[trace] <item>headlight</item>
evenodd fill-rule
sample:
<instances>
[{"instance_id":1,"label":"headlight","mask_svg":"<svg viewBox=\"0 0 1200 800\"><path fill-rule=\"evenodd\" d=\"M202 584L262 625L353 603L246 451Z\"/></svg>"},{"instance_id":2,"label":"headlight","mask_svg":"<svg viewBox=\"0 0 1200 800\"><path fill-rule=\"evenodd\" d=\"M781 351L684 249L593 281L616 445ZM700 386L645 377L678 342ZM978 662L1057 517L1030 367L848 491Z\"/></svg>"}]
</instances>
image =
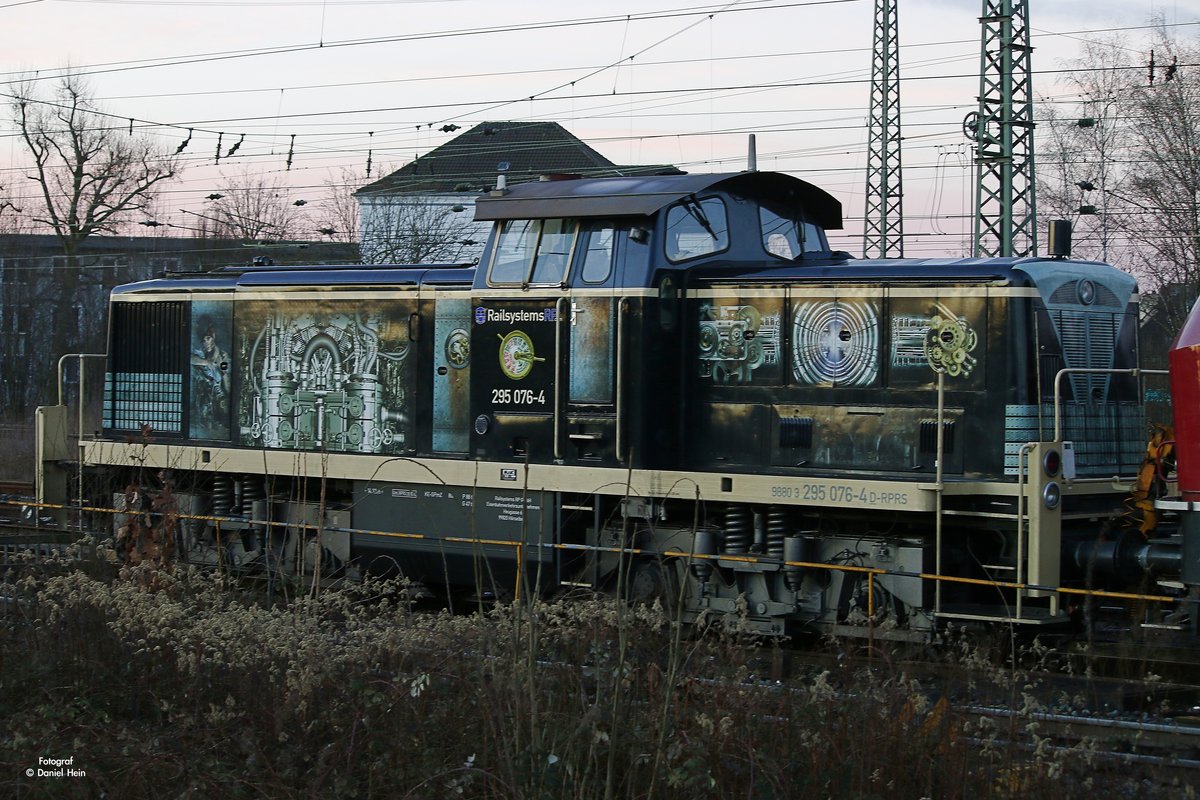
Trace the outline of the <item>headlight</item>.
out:
<instances>
[{"instance_id":1,"label":"headlight","mask_svg":"<svg viewBox=\"0 0 1200 800\"><path fill-rule=\"evenodd\" d=\"M1096 296L1096 285L1090 280L1085 279L1080 281L1077 286L1077 295L1080 303L1084 305L1091 305L1095 302Z\"/></svg>"},{"instance_id":2,"label":"headlight","mask_svg":"<svg viewBox=\"0 0 1200 800\"><path fill-rule=\"evenodd\" d=\"M1043 501L1046 508L1052 510L1058 506L1061 500L1061 490L1059 486L1056 482L1048 482L1043 489Z\"/></svg>"},{"instance_id":3,"label":"headlight","mask_svg":"<svg viewBox=\"0 0 1200 800\"><path fill-rule=\"evenodd\" d=\"M1047 476L1052 477L1056 477L1059 473L1062 463L1061 453L1055 449L1048 449L1043 456L1043 467Z\"/></svg>"}]
</instances>

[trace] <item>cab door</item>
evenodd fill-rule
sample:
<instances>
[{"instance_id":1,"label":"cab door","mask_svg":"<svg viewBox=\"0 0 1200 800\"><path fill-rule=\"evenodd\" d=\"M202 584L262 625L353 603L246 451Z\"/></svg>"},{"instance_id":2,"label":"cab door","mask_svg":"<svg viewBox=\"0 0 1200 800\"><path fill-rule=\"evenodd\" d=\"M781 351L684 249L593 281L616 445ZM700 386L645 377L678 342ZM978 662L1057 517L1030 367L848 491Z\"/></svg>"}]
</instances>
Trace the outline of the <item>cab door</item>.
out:
<instances>
[{"instance_id":1,"label":"cab door","mask_svg":"<svg viewBox=\"0 0 1200 800\"><path fill-rule=\"evenodd\" d=\"M567 303L567 274L572 261L578 224L575 219L506 220L499 228L487 268L486 286L475 285L470 342L472 369L470 390L472 415L471 449L476 458L547 464L558 457L558 431L560 424L563 323L558 318ZM503 480L517 480L517 471L506 468Z\"/></svg>"},{"instance_id":2,"label":"cab door","mask_svg":"<svg viewBox=\"0 0 1200 800\"><path fill-rule=\"evenodd\" d=\"M617 459L620 372L621 297L618 291L624 241L621 230L609 221L587 221L582 225L570 279L571 287L560 319L564 379L559 390L565 394L562 412L563 423L558 438L559 457L566 461L578 463L615 463Z\"/></svg>"}]
</instances>

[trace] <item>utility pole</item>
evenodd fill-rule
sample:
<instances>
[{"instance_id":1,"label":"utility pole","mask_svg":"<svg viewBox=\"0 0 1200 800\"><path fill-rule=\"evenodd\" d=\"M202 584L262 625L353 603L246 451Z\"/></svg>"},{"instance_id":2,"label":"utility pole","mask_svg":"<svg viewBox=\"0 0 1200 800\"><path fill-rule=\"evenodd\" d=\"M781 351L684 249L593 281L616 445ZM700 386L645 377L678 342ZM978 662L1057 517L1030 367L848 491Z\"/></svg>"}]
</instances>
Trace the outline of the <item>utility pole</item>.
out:
<instances>
[{"instance_id":1,"label":"utility pole","mask_svg":"<svg viewBox=\"0 0 1200 800\"><path fill-rule=\"evenodd\" d=\"M975 141L976 183L976 203L974 233L974 255L979 256L1029 256L1037 254L1037 240L1034 167L1034 133L1030 34L1028 22L1028 0L983 0L979 110L964 120L964 132Z\"/></svg>"},{"instance_id":2,"label":"utility pole","mask_svg":"<svg viewBox=\"0 0 1200 800\"><path fill-rule=\"evenodd\" d=\"M902 200L901 137L897 0L875 0L871 94L869 116L869 134L864 223L864 257L904 257Z\"/></svg>"}]
</instances>

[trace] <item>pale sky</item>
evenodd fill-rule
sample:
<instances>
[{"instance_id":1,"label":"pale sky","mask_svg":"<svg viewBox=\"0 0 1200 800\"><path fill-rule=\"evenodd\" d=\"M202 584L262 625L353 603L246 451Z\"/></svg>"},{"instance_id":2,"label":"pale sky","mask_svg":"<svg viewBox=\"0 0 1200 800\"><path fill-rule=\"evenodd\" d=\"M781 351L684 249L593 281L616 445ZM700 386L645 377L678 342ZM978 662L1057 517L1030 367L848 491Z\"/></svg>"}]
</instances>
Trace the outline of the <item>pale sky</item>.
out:
<instances>
[{"instance_id":1,"label":"pale sky","mask_svg":"<svg viewBox=\"0 0 1200 800\"><path fill-rule=\"evenodd\" d=\"M438 129L450 123L466 127L487 120L554 120L617 163L672 163L694 173L744 169L747 132L758 134L759 168L786 171L822 186L843 201L848 228L836 245L860 251L873 0L744 0L690 5L679 0L614 0L608 4L514 0L224 0L0 0L0 92L21 75L52 76L67 66L87 74L102 107L175 150L193 128L186 173L166 190L155 217L164 223L187 224L185 209L199 212L224 175L245 170L284 178L294 198L318 206L329 172L345 166L364 171L370 149L376 178L382 165L398 166L452 138ZM973 174L961 120L977 106L981 1L977 0L904 0L899 6L907 234L909 256L957 253L970 209ZM1030 0L1035 72L1055 71L1077 54L1081 42L1111 28L1127 30L1129 64L1143 63L1144 26L1158 13L1183 38L1200 36L1200 1ZM18 168L22 151L7 118L0 128L0 185L19 198L31 185ZM1060 102L1070 99L1049 73L1035 78L1036 92ZM237 154L214 165L219 135L226 152L245 134ZM292 135L296 144L291 170L285 167Z\"/></svg>"}]
</instances>

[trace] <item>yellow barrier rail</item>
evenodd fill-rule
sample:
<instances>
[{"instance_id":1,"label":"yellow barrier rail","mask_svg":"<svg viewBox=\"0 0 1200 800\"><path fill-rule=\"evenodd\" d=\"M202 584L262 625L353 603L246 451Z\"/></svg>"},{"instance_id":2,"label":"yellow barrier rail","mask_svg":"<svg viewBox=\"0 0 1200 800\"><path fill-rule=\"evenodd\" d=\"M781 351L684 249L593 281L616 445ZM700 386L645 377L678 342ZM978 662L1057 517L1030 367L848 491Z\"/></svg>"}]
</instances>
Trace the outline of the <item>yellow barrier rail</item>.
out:
<instances>
[{"instance_id":1,"label":"yellow barrier rail","mask_svg":"<svg viewBox=\"0 0 1200 800\"><path fill-rule=\"evenodd\" d=\"M513 547L518 564L523 562L527 548L648 556L667 558L685 558L691 561L708 561L771 565L781 567L828 570L868 575L868 618L874 618L874 578L884 576L910 578L946 583L971 585L1019 591L1042 591L1089 597L1131 600L1158 603L1198 603L1192 598L1045 585L1022 582L993 580L922 572L909 572L845 564L833 564L821 562L791 561L740 554L706 554L684 551L652 551L639 548L563 543L531 543L518 540L452 536L432 536L427 534L380 531L268 520L252 520L239 517L187 514L159 511L120 510L111 508L0 500L0 504L25 508L132 516L145 513L157 516L173 515L176 520L212 522L220 532L220 525L228 523L309 531L366 535L443 543ZM518 569L514 596L519 599L522 573ZM62 533L62 529L47 528L47 533Z\"/></svg>"}]
</instances>

